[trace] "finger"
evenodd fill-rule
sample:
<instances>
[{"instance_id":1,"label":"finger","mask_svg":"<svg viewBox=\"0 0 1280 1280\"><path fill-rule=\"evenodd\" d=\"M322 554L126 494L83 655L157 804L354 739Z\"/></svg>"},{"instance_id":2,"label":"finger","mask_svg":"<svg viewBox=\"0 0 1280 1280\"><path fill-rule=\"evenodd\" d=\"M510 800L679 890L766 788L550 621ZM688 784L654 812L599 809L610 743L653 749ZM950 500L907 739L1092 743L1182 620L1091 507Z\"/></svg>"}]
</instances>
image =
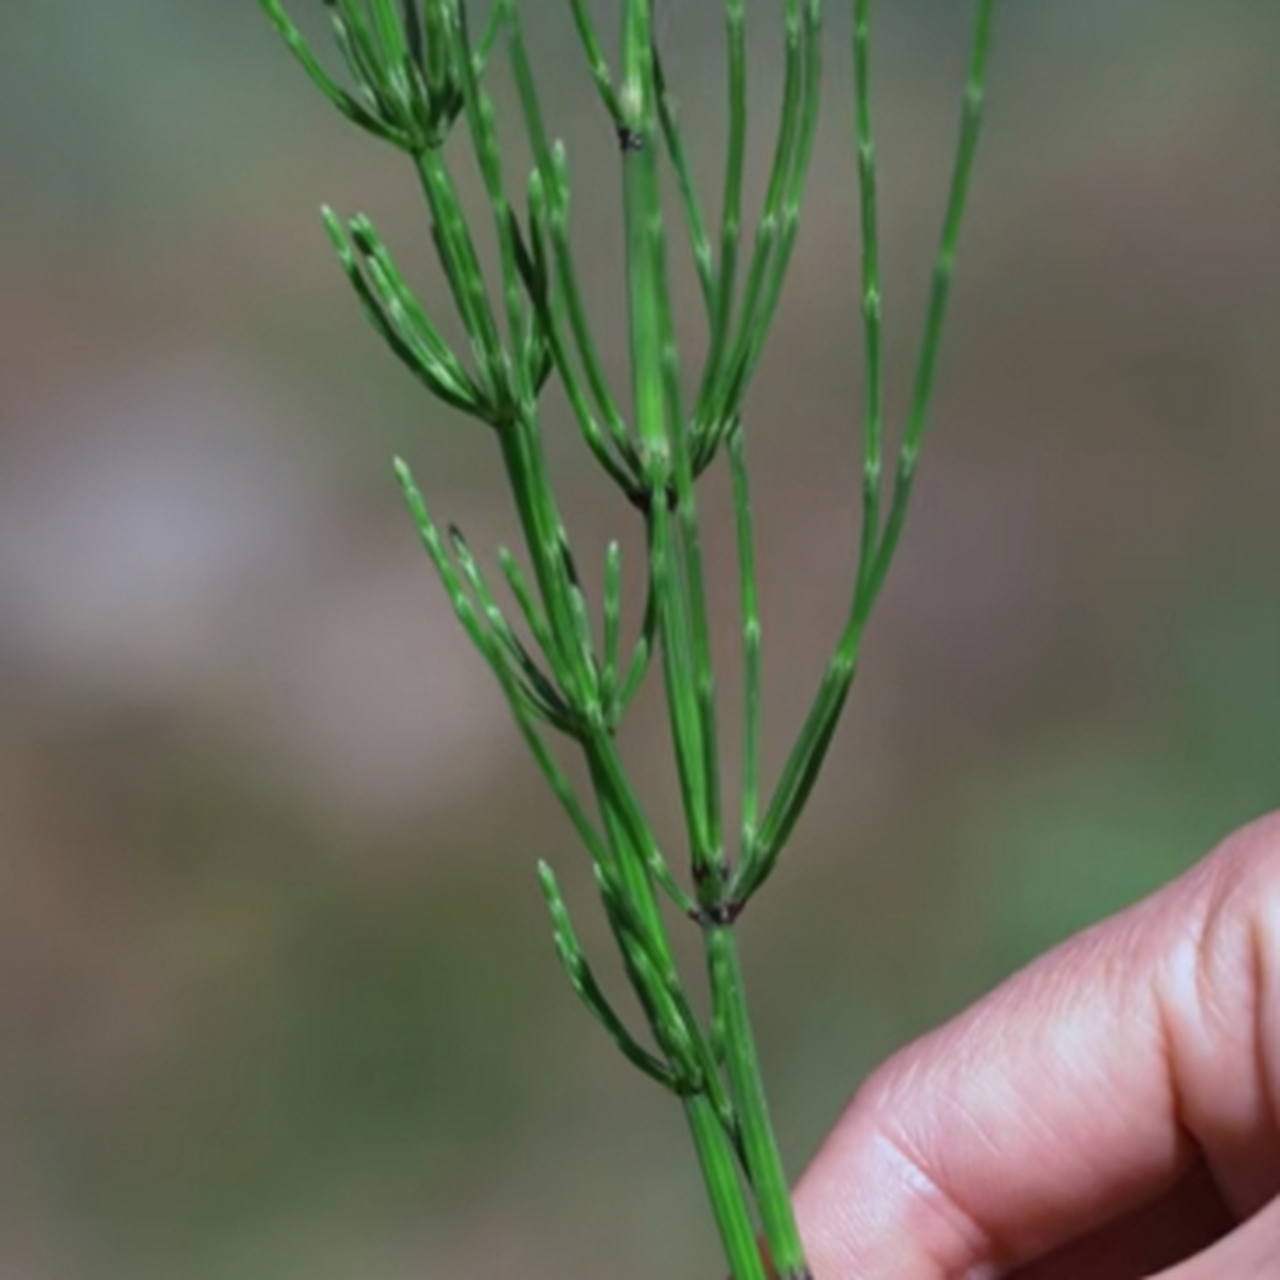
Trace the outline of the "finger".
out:
<instances>
[{"instance_id":1,"label":"finger","mask_svg":"<svg viewBox=\"0 0 1280 1280\"><path fill-rule=\"evenodd\" d=\"M1120 1218L1011 1274L1008 1280L1127 1280L1150 1275L1201 1251L1224 1236L1236 1225L1203 1161L1198 1161L1173 1189L1153 1203Z\"/></svg>"},{"instance_id":2,"label":"finger","mask_svg":"<svg viewBox=\"0 0 1280 1280\"><path fill-rule=\"evenodd\" d=\"M1163 1273L1153 1280L1273 1280L1280 1269L1280 1201L1276 1201L1217 1244L1194 1258Z\"/></svg>"},{"instance_id":3,"label":"finger","mask_svg":"<svg viewBox=\"0 0 1280 1280\"><path fill-rule=\"evenodd\" d=\"M898 1055L862 1089L803 1178L795 1199L816 1274L827 1280L952 1280L954 1276L992 1274L1033 1260L1151 1202L1170 1189L1201 1154L1232 1213L1243 1218L1280 1190L1280 1002L1267 996L1280 986L1280 823L1278 816L1243 831L1189 875L1139 906L1073 940L1012 980L960 1018Z\"/></svg>"}]
</instances>

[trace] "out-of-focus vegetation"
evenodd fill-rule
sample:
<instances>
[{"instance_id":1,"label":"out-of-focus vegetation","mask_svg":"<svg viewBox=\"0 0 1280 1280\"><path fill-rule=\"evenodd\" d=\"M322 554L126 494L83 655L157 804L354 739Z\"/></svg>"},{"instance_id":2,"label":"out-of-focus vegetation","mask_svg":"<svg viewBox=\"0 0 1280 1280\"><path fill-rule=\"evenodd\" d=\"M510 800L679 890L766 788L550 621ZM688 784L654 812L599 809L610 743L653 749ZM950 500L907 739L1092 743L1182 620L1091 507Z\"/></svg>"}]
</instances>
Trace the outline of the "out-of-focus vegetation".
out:
<instances>
[{"instance_id":1,"label":"out-of-focus vegetation","mask_svg":"<svg viewBox=\"0 0 1280 1280\"><path fill-rule=\"evenodd\" d=\"M532 865L572 844L415 545L386 464L400 450L478 542L511 530L486 436L436 412L361 325L310 211L321 199L374 213L407 262L427 261L424 221L402 172L318 105L251 3L44 0L0 14L0 1066L0 1273L8 1280L311 1280L690 1274L716 1265L681 1130L658 1093L621 1068L560 984ZM797 1167L869 1065L1048 944L1172 876L1232 826L1280 802L1280 148L1280 12L1242 0L1007 5L997 48L990 121L920 500L831 769L770 899L744 923L748 958L784 1140ZM854 554L856 382L854 207L843 14L831 20L832 112L780 334L754 403L770 707L775 755L794 728L843 611ZM900 404L932 245L964 51L962 6L907 0L884 9L879 80L893 367ZM530 0L542 57L564 61L560 127L598 176L603 215L579 220L601 316L616 301L613 158L554 0ZM687 116L710 142L720 121L713 7L681 0L663 30ZM558 455L588 538L616 520L566 428ZM657 716L627 744L636 759L662 760ZM761 94L777 90L768 43L752 65Z\"/></svg>"}]
</instances>

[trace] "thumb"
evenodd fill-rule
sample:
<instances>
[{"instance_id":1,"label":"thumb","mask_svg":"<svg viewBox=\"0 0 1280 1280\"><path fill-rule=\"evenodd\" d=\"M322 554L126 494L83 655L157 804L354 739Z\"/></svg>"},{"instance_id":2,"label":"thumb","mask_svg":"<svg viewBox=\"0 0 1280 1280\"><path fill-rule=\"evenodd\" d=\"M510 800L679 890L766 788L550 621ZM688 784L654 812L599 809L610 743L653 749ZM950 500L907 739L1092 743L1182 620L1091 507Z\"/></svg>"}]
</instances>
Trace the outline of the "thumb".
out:
<instances>
[{"instance_id":1,"label":"thumb","mask_svg":"<svg viewBox=\"0 0 1280 1280\"><path fill-rule=\"evenodd\" d=\"M1226 1238L1189 1261L1160 1274L1155 1280L1271 1280L1276 1275L1280 1251L1280 1201L1277 1201Z\"/></svg>"},{"instance_id":2,"label":"thumb","mask_svg":"<svg viewBox=\"0 0 1280 1280\"><path fill-rule=\"evenodd\" d=\"M1221 1230L1223 1204L1236 1221L1255 1212L1280 1190L1280 1012L1268 996L1280 981L1280 816L1245 829L1192 872L1135 908L1075 938L1001 987L964 1015L896 1056L855 1097L797 1188L796 1205L815 1274L826 1280L935 1280L993 1276L1041 1258L1162 1197L1202 1161L1210 1194L1179 1217L1177 1251L1168 1253L1170 1236L1138 1240L1142 1274L1177 1260ZM1168 1280L1198 1280L1199 1272L1175 1273Z\"/></svg>"}]
</instances>

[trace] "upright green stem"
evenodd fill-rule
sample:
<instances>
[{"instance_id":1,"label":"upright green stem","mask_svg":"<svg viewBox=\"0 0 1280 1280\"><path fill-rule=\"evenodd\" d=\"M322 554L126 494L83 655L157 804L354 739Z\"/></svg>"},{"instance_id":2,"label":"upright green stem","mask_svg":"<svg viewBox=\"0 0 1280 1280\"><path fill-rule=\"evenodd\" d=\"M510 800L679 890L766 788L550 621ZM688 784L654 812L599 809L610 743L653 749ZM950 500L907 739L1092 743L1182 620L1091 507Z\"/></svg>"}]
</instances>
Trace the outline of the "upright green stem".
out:
<instances>
[{"instance_id":1,"label":"upright green stem","mask_svg":"<svg viewBox=\"0 0 1280 1280\"><path fill-rule=\"evenodd\" d=\"M913 399L900 450L891 508L878 542L865 541L869 528L865 525L860 569L843 630L798 739L789 756L762 823L759 847L734 880L735 898L742 902L757 890L770 873L811 792L832 741L855 676L862 637L900 538L913 487L916 465L930 407L954 265L981 130L987 68L996 0L978 0L974 41L964 95L959 142L930 297ZM864 205L864 290L868 289L866 270L878 296L878 247L875 241L874 201L868 206L867 182L875 183L874 150L862 145L870 142L870 112L866 60L869 7L866 0L858 0L855 22L855 69L857 76L860 176ZM869 410L880 410L879 374L869 369ZM867 449L879 451L879 425L873 413L867 425ZM878 478L872 495L869 474L863 473L869 499L879 508ZM879 361L879 334L868 338L868 354ZM878 303L868 313L879 325Z\"/></svg>"},{"instance_id":2,"label":"upright green stem","mask_svg":"<svg viewBox=\"0 0 1280 1280\"><path fill-rule=\"evenodd\" d=\"M733 1280L767 1280L766 1267L757 1243L749 1208L738 1173L735 1153L719 1122L705 1099L692 1097L686 1103L686 1115L725 1253L732 1271Z\"/></svg>"},{"instance_id":3,"label":"upright green stem","mask_svg":"<svg viewBox=\"0 0 1280 1280\"><path fill-rule=\"evenodd\" d=\"M600 712L598 677L590 650L590 639L574 609L571 594L574 588L566 570L564 529L546 478L546 466L536 425L518 419L499 430L503 457L512 486L519 516L557 654L557 667L574 707L590 717Z\"/></svg>"},{"instance_id":4,"label":"upright green stem","mask_svg":"<svg viewBox=\"0 0 1280 1280\"><path fill-rule=\"evenodd\" d=\"M870 71L871 0L856 0L854 18L855 118L859 184L862 255L862 301L865 359L866 403L864 428L863 487L863 514L858 573L857 594L862 595L874 564L879 536L884 417L884 389L877 163L872 121Z\"/></svg>"},{"instance_id":5,"label":"upright green stem","mask_svg":"<svg viewBox=\"0 0 1280 1280\"><path fill-rule=\"evenodd\" d=\"M525 629L512 625L460 532L443 537L406 467L397 465L407 502L459 620L494 673L536 761L589 851L604 909L652 1037L634 1035L595 979L551 870L540 869L558 951L575 991L633 1064L681 1099L733 1280L811 1280L763 1087L735 931L740 912L774 867L816 780L853 681L861 638L901 534L932 396L955 256L977 146L995 0L980 0L956 163L889 513L883 514L884 386L876 159L871 120L870 0L854 0L855 113L862 220L863 312L867 374L861 555L845 628L769 803L761 805L761 616L741 416L787 276L817 131L822 73L822 0L776 0L784 25L782 107L750 256L743 260L744 182L748 144L746 0L725 0L729 126L715 245L654 45L654 0L619 0L623 43L615 69L598 35L591 0L569 0L588 66L622 152L631 416L615 397L582 295L569 234L569 159L547 131L514 0L494 0L485 32L473 47L464 0L328 0L333 29L355 93L330 78L275 0L260 2L320 90L343 114L412 158L430 209L436 249L471 355L450 348L366 219L326 220L345 273L381 336L438 397L496 430L533 574L527 581L511 555L499 553ZM624 671L621 648L621 552L613 542L606 557L602 644L598 646L553 485L541 431L541 393L557 372L588 448L645 518L649 558L648 596L639 637ZM745 676L740 854L731 864L725 841L711 627L695 481L727 442L737 522ZM677 881L619 755L615 732L657 646L661 662L692 867L692 886ZM705 363L692 406L686 413L671 292L663 141L697 268L708 324ZM497 109L483 82L490 51L503 28L533 157L526 223L509 196ZM465 201L447 162L446 140L461 118L470 137L497 239L497 293L491 291ZM666 917L667 902L701 928L712 1008L708 1027L677 968ZM591 817L548 741L548 728L581 747L599 813Z\"/></svg>"},{"instance_id":6,"label":"upright green stem","mask_svg":"<svg viewBox=\"0 0 1280 1280\"><path fill-rule=\"evenodd\" d=\"M462 318L482 375L482 385L494 401L503 387L503 365L500 340L487 295L475 244L444 161L437 151L427 150L415 156L415 165L432 217L441 262L459 313Z\"/></svg>"},{"instance_id":7,"label":"upright green stem","mask_svg":"<svg viewBox=\"0 0 1280 1280\"><path fill-rule=\"evenodd\" d=\"M730 1134L726 1130L723 1102L719 1108L710 1079L703 1089L684 1098L685 1115L717 1227L734 1280L768 1280L758 1245L750 1201L739 1174L738 1156ZM620 805L627 811L622 820L627 835L617 843L620 875L633 909L637 912L661 961L674 970L674 962L649 871L636 845L653 837L635 810L611 741L597 741L587 749L603 804L607 807Z\"/></svg>"},{"instance_id":8,"label":"upright green stem","mask_svg":"<svg viewBox=\"0 0 1280 1280\"><path fill-rule=\"evenodd\" d=\"M994 23L995 0L978 0L976 29L964 95L959 140L938 256L935 265L924 334L909 417L900 453L892 505L873 572L866 588L873 599L880 589L899 540L909 504L919 452L931 406L958 245L965 214L982 125L985 104L987 67Z\"/></svg>"},{"instance_id":9,"label":"upright green stem","mask_svg":"<svg viewBox=\"0 0 1280 1280\"><path fill-rule=\"evenodd\" d=\"M651 502L653 572L675 748L700 897L705 901L719 898L723 874L714 696L707 615L689 445L680 406L679 375L665 254L665 229L658 168L660 132L657 73L653 55L651 0L630 0L626 12L623 48L623 123L619 138L622 151L630 318L630 347L636 423ZM675 497L675 520L667 508L671 492Z\"/></svg>"},{"instance_id":10,"label":"upright green stem","mask_svg":"<svg viewBox=\"0 0 1280 1280\"><path fill-rule=\"evenodd\" d=\"M660 118L656 69L653 61L651 0L629 0L624 17L620 141L622 150L634 414L645 480L649 489L652 572L674 742L702 910L723 900L726 867L720 842L719 784L709 644L690 451L679 403L679 383L664 248L664 230L658 164ZM735 974L736 953L721 941L713 970L724 994L718 1001L733 1045L730 1084L752 1181L770 1189L768 1200L760 1202L761 1218L771 1247L789 1268L796 1257L794 1224L788 1237L773 1191L779 1164L766 1119L746 1016ZM764 1271L751 1227L750 1201L732 1160L733 1150L722 1125L709 1126L699 1105L691 1104L687 1111L710 1199L736 1280L752 1280Z\"/></svg>"},{"instance_id":11,"label":"upright green stem","mask_svg":"<svg viewBox=\"0 0 1280 1280\"><path fill-rule=\"evenodd\" d=\"M707 926L705 940L715 1013L722 1029L725 1065L740 1123L746 1163L778 1280L809 1280L810 1274L796 1223L787 1180L770 1117L751 1022L734 926L728 922Z\"/></svg>"},{"instance_id":12,"label":"upright green stem","mask_svg":"<svg viewBox=\"0 0 1280 1280\"><path fill-rule=\"evenodd\" d=\"M759 820L759 793L762 719L761 630L758 581L755 558L752 508L741 422L737 422L729 434L727 444L733 482L743 636L743 748L741 818L741 841L744 856L755 847Z\"/></svg>"},{"instance_id":13,"label":"upright green stem","mask_svg":"<svg viewBox=\"0 0 1280 1280\"><path fill-rule=\"evenodd\" d=\"M729 121L722 200L717 306L706 364L706 379L709 386L719 375L730 334L736 288L740 247L748 115L746 30L743 0L727 0L725 10L728 59L728 97Z\"/></svg>"},{"instance_id":14,"label":"upright green stem","mask_svg":"<svg viewBox=\"0 0 1280 1280\"><path fill-rule=\"evenodd\" d=\"M717 1227L734 1280L766 1280L766 1270L758 1247L751 1202L739 1171L739 1156L725 1120L733 1120L733 1107L714 1071L714 1063L708 1062L704 1087L684 1099L685 1114ZM648 857L657 855L653 835L639 810L611 740L603 736L585 745L602 808L620 808L624 837L616 843L620 873L629 897L662 961L675 972L669 941L653 889ZM639 853L645 843L653 846L652 856Z\"/></svg>"}]
</instances>

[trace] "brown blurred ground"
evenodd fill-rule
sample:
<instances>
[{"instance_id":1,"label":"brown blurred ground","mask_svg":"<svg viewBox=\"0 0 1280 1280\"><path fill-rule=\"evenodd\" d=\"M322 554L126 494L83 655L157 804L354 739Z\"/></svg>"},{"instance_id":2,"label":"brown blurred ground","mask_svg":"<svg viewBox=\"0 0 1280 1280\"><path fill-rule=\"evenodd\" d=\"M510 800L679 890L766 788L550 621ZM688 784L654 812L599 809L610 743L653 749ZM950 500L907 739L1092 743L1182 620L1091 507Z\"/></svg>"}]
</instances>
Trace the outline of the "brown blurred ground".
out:
<instances>
[{"instance_id":1,"label":"brown blurred ground","mask_svg":"<svg viewBox=\"0 0 1280 1280\"><path fill-rule=\"evenodd\" d=\"M512 532L488 439L433 410L360 323L311 213L320 200L371 211L410 263L426 260L422 219L396 160L333 119L276 46L252 3L45 0L0 14L0 1273L4 1280L201 1280L717 1274L675 1109L624 1068L573 1003L555 968L531 868L554 856L587 914L580 858L445 606L388 482L387 457L402 450L480 547ZM746 921L750 967L784 1142L796 1166L869 1064L1055 939L1172 875L1229 828L1280 801L1280 18L1271 5L1092 2L1009 7L997 51L990 124L918 505L830 771L776 885ZM850 571L858 396L844 14L832 19L830 111L796 270L752 415L764 553L772 760L785 748L839 621ZM900 409L952 133L965 27L953 3L885 5L879 82L895 403ZM683 0L665 29L697 156L713 154L718 117L711 7ZM579 208L613 197L612 159L579 77L557 70L554 104L579 158ZM557 453L587 544L615 531L616 517L561 423ZM617 304L615 246L589 217L581 240L601 319ZM543 56L575 68L559 4L530 2ZM650 715L628 745L659 796L660 721ZM766 100L775 75L764 35L753 68ZM719 581L732 579L724 537L712 537Z\"/></svg>"}]
</instances>

